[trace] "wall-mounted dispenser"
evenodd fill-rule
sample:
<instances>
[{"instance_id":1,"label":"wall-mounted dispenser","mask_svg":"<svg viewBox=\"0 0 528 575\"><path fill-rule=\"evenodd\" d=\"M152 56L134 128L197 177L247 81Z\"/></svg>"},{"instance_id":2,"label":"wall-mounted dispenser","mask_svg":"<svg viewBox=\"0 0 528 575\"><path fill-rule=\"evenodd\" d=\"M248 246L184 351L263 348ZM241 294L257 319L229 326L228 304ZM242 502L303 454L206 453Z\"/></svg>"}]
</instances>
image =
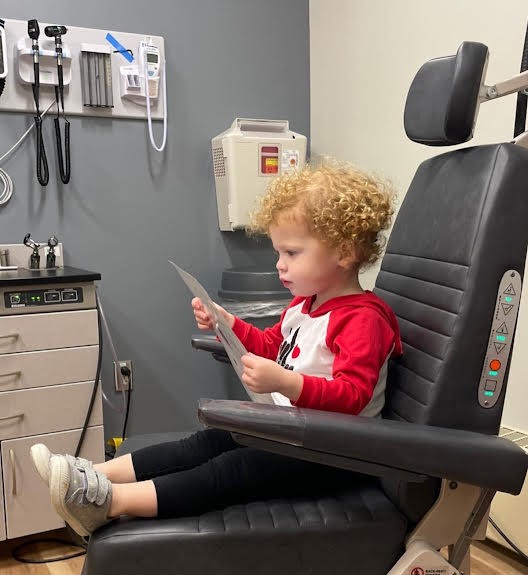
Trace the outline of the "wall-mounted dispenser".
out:
<instances>
[{"instance_id":1,"label":"wall-mounted dispenser","mask_svg":"<svg viewBox=\"0 0 528 575\"><path fill-rule=\"evenodd\" d=\"M272 178L289 171L302 167L306 160L307 137L289 130L289 121L279 120L249 119L236 118L229 129L212 139L212 150L217 199L219 226L221 231L231 231L244 228L249 222L249 214L256 206L256 198L264 193Z\"/></svg>"}]
</instances>

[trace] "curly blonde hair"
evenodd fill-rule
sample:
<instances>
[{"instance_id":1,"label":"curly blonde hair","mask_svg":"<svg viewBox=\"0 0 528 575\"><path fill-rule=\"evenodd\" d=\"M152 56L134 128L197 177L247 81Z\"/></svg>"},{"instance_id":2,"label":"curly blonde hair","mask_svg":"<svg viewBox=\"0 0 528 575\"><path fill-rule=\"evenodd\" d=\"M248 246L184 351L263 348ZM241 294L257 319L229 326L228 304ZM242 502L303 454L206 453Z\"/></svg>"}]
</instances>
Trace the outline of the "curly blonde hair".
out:
<instances>
[{"instance_id":1,"label":"curly blonde hair","mask_svg":"<svg viewBox=\"0 0 528 575\"><path fill-rule=\"evenodd\" d=\"M251 217L251 223L248 229L248 233L269 235L270 225L277 225L282 218L304 221L310 233L328 247L339 250L342 256L354 255L357 263L363 268L373 264L381 255L385 242L381 232L389 228L393 212L394 193L389 184L346 163L327 159L320 165L310 164L298 171L287 173L273 180L264 196L260 199L258 207Z\"/></svg>"}]
</instances>

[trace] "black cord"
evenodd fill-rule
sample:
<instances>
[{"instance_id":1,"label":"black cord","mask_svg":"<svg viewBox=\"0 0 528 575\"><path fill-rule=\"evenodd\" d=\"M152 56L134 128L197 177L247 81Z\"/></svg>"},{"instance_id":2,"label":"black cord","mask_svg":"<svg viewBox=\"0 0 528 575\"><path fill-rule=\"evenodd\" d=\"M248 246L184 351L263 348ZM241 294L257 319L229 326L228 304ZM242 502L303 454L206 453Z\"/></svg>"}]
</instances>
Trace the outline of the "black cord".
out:
<instances>
[{"instance_id":1,"label":"black cord","mask_svg":"<svg viewBox=\"0 0 528 575\"><path fill-rule=\"evenodd\" d=\"M71 175L70 145L70 122L64 117L65 125L65 138L64 143L65 155L66 155L64 164L64 159L62 147L62 138L59 120L58 116L54 121L55 125L55 131L59 170L61 181L65 184L69 183Z\"/></svg>"},{"instance_id":2,"label":"black cord","mask_svg":"<svg viewBox=\"0 0 528 575\"><path fill-rule=\"evenodd\" d=\"M37 539L26 541L16 546L12 551L12 557L16 560L22 563L33 564L41 564L61 561L81 556L86 554L86 552L83 545L74 542L59 538L40 538L42 539ZM24 557L20 554L25 548L35 544L39 544L41 543L59 543L74 547L83 548L82 551L75 552L68 555L45 559L31 559Z\"/></svg>"},{"instance_id":3,"label":"black cord","mask_svg":"<svg viewBox=\"0 0 528 575\"><path fill-rule=\"evenodd\" d=\"M121 50L114 50L113 53L120 53L122 54L127 52L132 56L133 56L133 52L132 49L125 49Z\"/></svg>"},{"instance_id":4,"label":"black cord","mask_svg":"<svg viewBox=\"0 0 528 575\"><path fill-rule=\"evenodd\" d=\"M525 560L528 561L528 556L514 543L511 540L502 530L490 516L488 519L490 523L493 527L508 544Z\"/></svg>"},{"instance_id":5,"label":"black cord","mask_svg":"<svg viewBox=\"0 0 528 575\"><path fill-rule=\"evenodd\" d=\"M57 105L57 116L54 121L58 162L61 181L65 184L69 183L71 175L70 144L70 123L65 116L64 103L63 65L57 65L58 77L58 86L55 86L55 93ZM64 145L65 163L64 160L60 123L59 100L62 107L62 114L65 124L65 138Z\"/></svg>"},{"instance_id":6,"label":"black cord","mask_svg":"<svg viewBox=\"0 0 528 575\"><path fill-rule=\"evenodd\" d=\"M126 430L129 414L130 403L131 395L130 371L128 367L122 367L121 370L122 375L128 376L129 379L127 401L125 418L123 427L122 436L123 442L126 438Z\"/></svg>"},{"instance_id":7,"label":"black cord","mask_svg":"<svg viewBox=\"0 0 528 575\"><path fill-rule=\"evenodd\" d=\"M36 133L36 170L38 182L43 186L46 186L49 182L49 172L47 160L42 133L42 119L39 107L39 90L40 86L39 73L39 63L34 61L34 83L32 84L32 88L36 111L35 123Z\"/></svg>"},{"instance_id":8,"label":"black cord","mask_svg":"<svg viewBox=\"0 0 528 575\"><path fill-rule=\"evenodd\" d=\"M102 356L103 344L101 320L98 304L97 292L95 294L97 313L98 337L98 343L99 347L98 352L98 358L96 371L96 375L89 406L78 443L75 453L75 457L78 457L81 448L84 440L85 434L87 430L93 407L96 398L100 377L102 365Z\"/></svg>"},{"instance_id":9,"label":"black cord","mask_svg":"<svg viewBox=\"0 0 528 575\"><path fill-rule=\"evenodd\" d=\"M38 182L43 186L47 186L49 182L49 171L42 133L42 119L39 113L37 112L38 115L34 118L36 130L36 170Z\"/></svg>"}]
</instances>

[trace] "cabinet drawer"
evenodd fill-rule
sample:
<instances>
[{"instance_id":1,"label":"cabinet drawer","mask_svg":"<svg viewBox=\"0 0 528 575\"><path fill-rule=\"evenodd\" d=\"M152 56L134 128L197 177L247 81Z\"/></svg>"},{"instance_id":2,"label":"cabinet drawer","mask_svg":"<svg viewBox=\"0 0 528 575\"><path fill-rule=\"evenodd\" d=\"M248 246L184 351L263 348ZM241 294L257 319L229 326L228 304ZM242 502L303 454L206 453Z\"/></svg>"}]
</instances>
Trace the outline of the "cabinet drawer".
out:
<instances>
[{"instance_id":1,"label":"cabinet drawer","mask_svg":"<svg viewBox=\"0 0 528 575\"><path fill-rule=\"evenodd\" d=\"M0 354L6 354L20 352L93 345L98 344L97 310L82 310L78 311L7 316L0 317Z\"/></svg>"},{"instance_id":2,"label":"cabinet drawer","mask_svg":"<svg viewBox=\"0 0 528 575\"><path fill-rule=\"evenodd\" d=\"M87 381L95 379L99 346L86 346L82 347L0 355L0 392L5 391Z\"/></svg>"},{"instance_id":3,"label":"cabinet drawer","mask_svg":"<svg viewBox=\"0 0 528 575\"><path fill-rule=\"evenodd\" d=\"M93 382L77 383L37 388L27 390L11 391L0 393L0 440L22 437L44 433L76 429L83 424L87 413L93 388ZM90 425L102 425L101 389L99 386L90 421Z\"/></svg>"},{"instance_id":4,"label":"cabinet drawer","mask_svg":"<svg viewBox=\"0 0 528 575\"><path fill-rule=\"evenodd\" d=\"M2 442L1 450L4 486L7 533L9 539L59 528L64 526L64 522L56 513L51 503L48 488L38 474L30 458L30 447L36 443L44 443L54 453L74 453L80 436L80 429L66 432L36 436ZM87 430L79 456L95 462L104 462L104 437L102 425Z\"/></svg>"}]
</instances>

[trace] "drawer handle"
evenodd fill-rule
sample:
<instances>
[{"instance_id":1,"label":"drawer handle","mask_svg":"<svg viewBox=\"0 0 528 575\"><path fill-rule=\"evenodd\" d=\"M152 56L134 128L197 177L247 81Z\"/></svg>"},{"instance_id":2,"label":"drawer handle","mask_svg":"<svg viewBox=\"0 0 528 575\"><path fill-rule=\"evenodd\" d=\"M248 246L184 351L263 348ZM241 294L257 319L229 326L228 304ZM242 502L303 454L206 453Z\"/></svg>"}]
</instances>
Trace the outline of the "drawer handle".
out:
<instances>
[{"instance_id":1,"label":"drawer handle","mask_svg":"<svg viewBox=\"0 0 528 575\"><path fill-rule=\"evenodd\" d=\"M21 371L14 371L16 372L12 372L0 374L0 378L16 377L17 378L21 376Z\"/></svg>"},{"instance_id":2,"label":"drawer handle","mask_svg":"<svg viewBox=\"0 0 528 575\"><path fill-rule=\"evenodd\" d=\"M12 495L17 495L16 476L15 455L13 450L11 449L9 450L11 463L12 483Z\"/></svg>"},{"instance_id":3,"label":"drawer handle","mask_svg":"<svg viewBox=\"0 0 528 575\"><path fill-rule=\"evenodd\" d=\"M0 421L3 421L16 418L20 418L24 417L24 413L22 412L23 413L19 413L7 416L0 417Z\"/></svg>"},{"instance_id":4,"label":"drawer handle","mask_svg":"<svg viewBox=\"0 0 528 575\"><path fill-rule=\"evenodd\" d=\"M0 339L4 339L11 338L16 339L20 336L19 335L18 333L14 333L10 334L0 335Z\"/></svg>"}]
</instances>

